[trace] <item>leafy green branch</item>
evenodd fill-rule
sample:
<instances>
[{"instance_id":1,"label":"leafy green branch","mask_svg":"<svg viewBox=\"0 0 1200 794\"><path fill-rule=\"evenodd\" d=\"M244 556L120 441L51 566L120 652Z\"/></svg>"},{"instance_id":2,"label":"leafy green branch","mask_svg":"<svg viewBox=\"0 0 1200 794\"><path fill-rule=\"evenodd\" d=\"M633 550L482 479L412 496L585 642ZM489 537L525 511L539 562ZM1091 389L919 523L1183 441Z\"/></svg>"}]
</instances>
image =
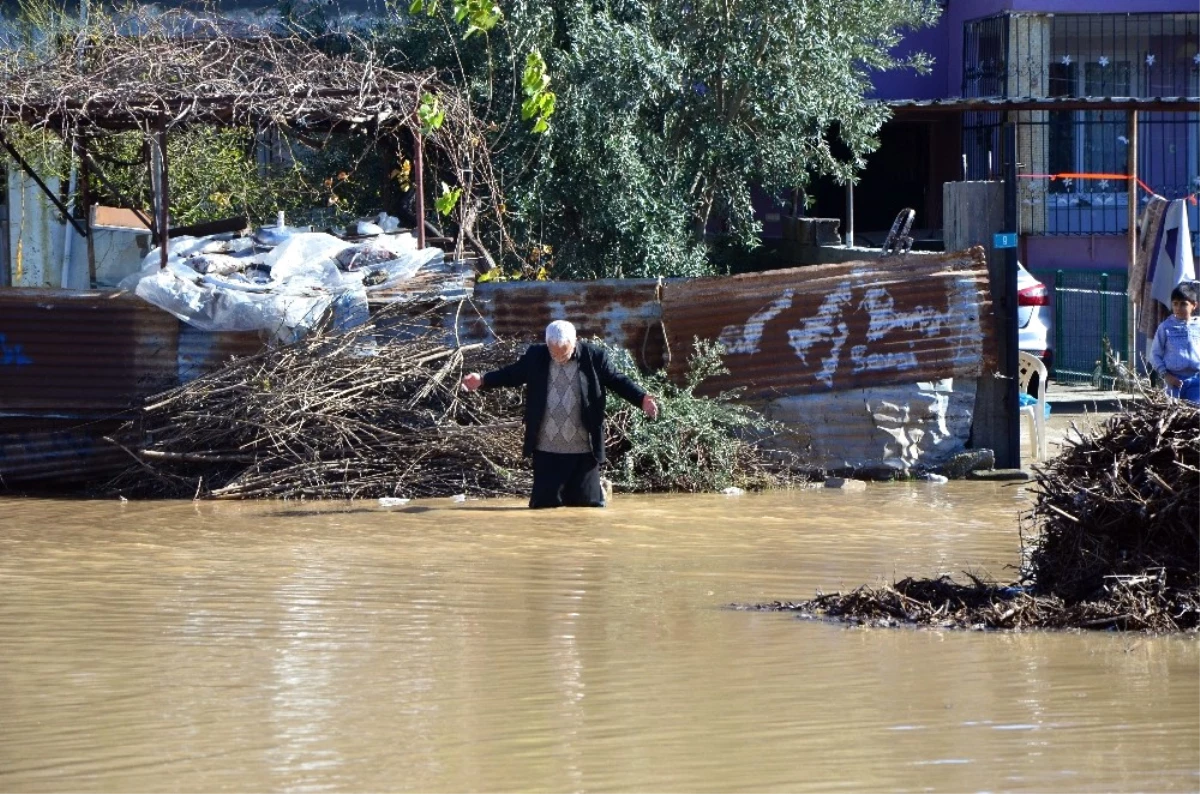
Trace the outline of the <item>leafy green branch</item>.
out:
<instances>
[{"instance_id":1,"label":"leafy green branch","mask_svg":"<svg viewBox=\"0 0 1200 794\"><path fill-rule=\"evenodd\" d=\"M663 371L641 376L629 351L602 343L619 370L643 384L657 399L660 415L651 421L639 410L616 400L609 403L610 432L609 446L611 465L607 472L616 485L627 490L711 492L731 487L768 487L786 485L792 478L792 456L764 448L763 440L778 436L784 428L751 408L736 402L737 389L709 397L695 394L698 385L713 377L729 373L722 360L725 350L719 342L697 339L682 386L670 381Z\"/></svg>"},{"instance_id":2,"label":"leafy green branch","mask_svg":"<svg viewBox=\"0 0 1200 794\"><path fill-rule=\"evenodd\" d=\"M452 9L453 17L456 23L466 25L465 40L478 33L489 33L503 18L503 14L498 4L489 0L455 0ZM428 16L435 16L440 9L440 0L412 0L409 9L410 14L416 15L424 13Z\"/></svg>"},{"instance_id":3,"label":"leafy green branch","mask_svg":"<svg viewBox=\"0 0 1200 794\"><path fill-rule=\"evenodd\" d=\"M551 79L546 70L546 62L536 48L527 57L522 79L522 90L525 98L521 108L521 116L523 120L535 120L531 131L538 135L550 131L549 118L554 113L556 105L556 96L549 88Z\"/></svg>"}]
</instances>

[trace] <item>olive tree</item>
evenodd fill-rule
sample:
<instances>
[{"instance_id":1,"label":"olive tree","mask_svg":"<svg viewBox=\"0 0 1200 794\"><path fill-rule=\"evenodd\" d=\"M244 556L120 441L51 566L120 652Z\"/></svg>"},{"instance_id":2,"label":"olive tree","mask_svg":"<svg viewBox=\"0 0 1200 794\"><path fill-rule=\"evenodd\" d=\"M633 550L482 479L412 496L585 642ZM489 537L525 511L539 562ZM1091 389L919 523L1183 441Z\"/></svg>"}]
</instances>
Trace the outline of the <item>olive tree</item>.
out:
<instances>
[{"instance_id":1,"label":"olive tree","mask_svg":"<svg viewBox=\"0 0 1200 794\"><path fill-rule=\"evenodd\" d=\"M748 250L758 244L760 231L750 201L755 184L778 196L821 175L851 181L877 143L875 135L887 116L885 107L865 101L873 73L898 68L927 69L926 56L898 58L891 52L906 31L934 23L938 12L932 0L500 0L501 23L463 38L461 19L467 0L448 5L418 0L379 31L379 43L393 48L408 69L434 65L444 79L468 88L495 135L493 150L501 171L511 233L555 275L586 278L714 273L713 244ZM542 57L556 99L548 131L534 135L520 117L526 60L531 51Z\"/></svg>"}]
</instances>

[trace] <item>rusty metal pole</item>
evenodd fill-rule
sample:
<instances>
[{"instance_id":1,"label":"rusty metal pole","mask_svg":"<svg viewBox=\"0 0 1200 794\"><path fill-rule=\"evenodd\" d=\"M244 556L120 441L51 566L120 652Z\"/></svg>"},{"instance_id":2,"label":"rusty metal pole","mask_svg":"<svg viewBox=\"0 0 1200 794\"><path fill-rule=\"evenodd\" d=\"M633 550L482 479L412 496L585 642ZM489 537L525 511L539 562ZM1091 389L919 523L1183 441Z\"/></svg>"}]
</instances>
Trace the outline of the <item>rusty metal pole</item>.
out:
<instances>
[{"instance_id":1,"label":"rusty metal pole","mask_svg":"<svg viewBox=\"0 0 1200 794\"><path fill-rule=\"evenodd\" d=\"M425 211L423 189L423 136L419 128L415 134L415 173L414 180L416 192L416 204L417 246L419 250L425 248Z\"/></svg>"},{"instance_id":2,"label":"rusty metal pole","mask_svg":"<svg viewBox=\"0 0 1200 794\"><path fill-rule=\"evenodd\" d=\"M157 131L155 137L159 152L159 195L158 220L160 255L160 268L166 269L168 257L169 199L167 149L167 133L165 127Z\"/></svg>"},{"instance_id":3,"label":"rusty metal pole","mask_svg":"<svg viewBox=\"0 0 1200 794\"><path fill-rule=\"evenodd\" d=\"M1128 208L1128 226L1129 260L1127 273L1134 273L1138 248L1137 228L1138 216L1138 132L1139 122L1137 110L1130 110L1127 117L1128 129L1128 170L1129 174L1127 200ZM1137 372L1137 305L1134 299L1139 292L1138 287L1127 279L1126 288L1128 305L1127 316L1127 359L1131 374Z\"/></svg>"},{"instance_id":4,"label":"rusty metal pole","mask_svg":"<svg viewBox=\"0 0 1200 794\"><path fill-rule=\"evenodd\" d=\"M90 157L88 156L87 141L86 137L80 136L76 141L80 172L80 195L84 220L88 230L86 238L86 245L88 269L89 288L96 286L96 271L95 250L92 223L92 212L93 198L90 188Z\"/></svg>"},{"instance_id":5,"label":"rusty metal pole","mask_svg":"<svg viewBox=\"0 0 1200 794\"><path fill-rule=\"evenodd\" d=\"M143 162L149 177L149 216L145 219L151 232L151 245L162 245L163 241L158 229L158 195L161 187L157 184L158 172L154 151L154 147L147 133L142 139L141 153ZM111 186L106 185L111 192Z\"/></svg>"}]
</instances>

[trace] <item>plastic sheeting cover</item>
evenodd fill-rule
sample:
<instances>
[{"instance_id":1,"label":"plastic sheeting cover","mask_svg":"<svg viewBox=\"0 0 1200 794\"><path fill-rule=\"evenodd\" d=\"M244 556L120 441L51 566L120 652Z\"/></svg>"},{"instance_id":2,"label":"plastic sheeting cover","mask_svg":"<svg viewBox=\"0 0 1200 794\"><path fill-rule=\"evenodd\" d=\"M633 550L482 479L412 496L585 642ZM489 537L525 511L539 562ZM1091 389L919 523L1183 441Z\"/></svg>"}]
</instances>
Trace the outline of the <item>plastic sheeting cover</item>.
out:
<instances>
[{"instance_id":1,"label":"plastic sheeting cover","mask_svg":"<svg viewBox=\"0 0 1200 794\"><path fill-rule=\"evenodd\" d=\"M160 267L161 254L157 247L146 256L141 270L120 285L198 329L211 332L265 331L284 344L294 342L327 320L340 331L368 320L368 291L390 288L414 276L422 267L441 264L445 253L436 248L418 250L412 234L380 234L363 243L352 243L326 233L276 228L273 247L262 246L262 238L232 238L227 235L175 238L168 243L167 267Z\"/></svg>"}]
</instances>

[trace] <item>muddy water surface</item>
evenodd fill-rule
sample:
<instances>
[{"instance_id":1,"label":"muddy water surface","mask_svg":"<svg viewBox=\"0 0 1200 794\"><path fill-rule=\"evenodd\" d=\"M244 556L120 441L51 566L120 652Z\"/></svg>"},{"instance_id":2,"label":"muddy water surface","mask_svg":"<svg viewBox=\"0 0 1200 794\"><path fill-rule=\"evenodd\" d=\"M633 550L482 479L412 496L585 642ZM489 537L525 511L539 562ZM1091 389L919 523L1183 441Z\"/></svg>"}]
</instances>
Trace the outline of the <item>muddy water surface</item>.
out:
<instances>
[{"instance_id":1,"label":"muddy water surface","mask_svg":"<svg viewBox=\"0 0 1200 794\"><path fill-rule=\"evenodd\" d=\"M620 497L606 510L527 511L517 502L423 502L385 511L374 504L231 504L0 499L0 791L1040 791L1196 791L1200 786L1200 649L1195 639L1062 633L1011 634L842 628L777 614L735 612L724 604L812 597L814 592L967 569L1004 578L1019 556L1016 515L1029 505L1023 489L990 484L873 484L864 494L822 490L736 497Z\"/></svg>"}]
</instances>

